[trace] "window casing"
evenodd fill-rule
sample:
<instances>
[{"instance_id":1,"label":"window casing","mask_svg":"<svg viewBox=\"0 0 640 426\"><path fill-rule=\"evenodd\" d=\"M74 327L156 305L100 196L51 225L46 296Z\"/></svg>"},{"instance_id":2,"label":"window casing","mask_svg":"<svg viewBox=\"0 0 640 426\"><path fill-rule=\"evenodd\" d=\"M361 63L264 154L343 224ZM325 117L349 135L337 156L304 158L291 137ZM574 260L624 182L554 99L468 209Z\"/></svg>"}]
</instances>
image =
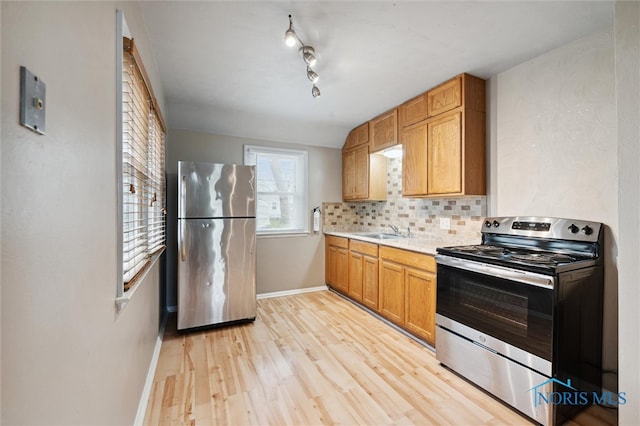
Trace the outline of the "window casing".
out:
<instances>
[{"instance_id":1,"label":"window casing","mask_svg":"<svg viewBox=\"0 0 640 426\"><path fill-rule=\"evenodd\" d=\"M166 213L165 192L165 152L164 148L166 129L142 62L135 48L134 40L123 36L122 93L122 144L121 149L122 165L121 186L122 230L122 275L124 290L131 288L148 267L153 255L165 248L165 217Z\"/></svg>"},{"instance_id":2,"label":"window casing","mask_svg":"<svg viewBox=\"0 0 640 426\"><path fill-rule=\"evenodd\" d=\"M309 217L307 213L308 173L308 153L305 151L244 145L244 165L256 165L256 194L257 198L256 229L258 235L300 234L309 232Z\"/></svg>"}]
</instances>

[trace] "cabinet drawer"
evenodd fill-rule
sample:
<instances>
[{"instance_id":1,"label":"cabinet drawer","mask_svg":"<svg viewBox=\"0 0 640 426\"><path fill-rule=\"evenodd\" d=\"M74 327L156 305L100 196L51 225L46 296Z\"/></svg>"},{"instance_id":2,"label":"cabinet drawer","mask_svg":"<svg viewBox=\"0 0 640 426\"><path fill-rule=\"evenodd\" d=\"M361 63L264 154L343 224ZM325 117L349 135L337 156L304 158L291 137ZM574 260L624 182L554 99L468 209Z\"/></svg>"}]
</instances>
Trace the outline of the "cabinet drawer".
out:
<instances>
[{"instance_id":1,"label":"cabinet drawer","mask_svg":"<svg viewBox=\"0 0 640 426\"><path fill-rule=\"evenodd\" d=\"M352 239L349 244L351 252L357 252L369 255L374 257L378 257L378 244L369 243L357 240Z\"/></svg>"},{"instance_id":2,"label":"cabinet drawer","mask_svg":"<svg viewBox=\"0 0 640 426\"><path fill-rule=\"evenodd\" d=\"M349 240L346 238L328 235L325 236L326 239L326 243L331 246L335 246L343 248L348 248L349 246Z\"/></svg>"},{"instance_id":3,"label":"cabinet drawer","mask_svg":"<svg viewBox=\"0 0 640 426\"><path fill-rule=\"evenodd\" d=\"M462 100L461 83L462 77L460 76L446 82L427 92L428 101L427 102L428 116L432 117L458 107L462 104Z\"/></svg>"},{"instance_id":4,"label":"cabinet drawer","mask_svg":"<svg viewBox=\"0 0 640 426\"><path fill-rule=\"evenodd\" d=\"M436 272L436 263L434 257L430 255L399 249L384 246L380 246L379 253L380 258L392 261L404 265L427 271Z\"/></svg>"}]
</instances>

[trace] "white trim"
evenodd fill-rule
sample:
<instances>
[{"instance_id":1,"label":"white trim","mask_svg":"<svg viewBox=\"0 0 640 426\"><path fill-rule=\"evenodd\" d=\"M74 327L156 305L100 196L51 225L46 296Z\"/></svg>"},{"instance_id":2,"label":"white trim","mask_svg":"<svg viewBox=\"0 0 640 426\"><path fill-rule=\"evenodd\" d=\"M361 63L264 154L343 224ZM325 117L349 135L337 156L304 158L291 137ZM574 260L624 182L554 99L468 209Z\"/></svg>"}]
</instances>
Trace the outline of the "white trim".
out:
<instances>
[{"instance_id":1,"label":"white trim","mask_svg":"<svg viewBox=\"0 0 640 426\"><path fill-rule=\"evenodd\" d=\"M167 317L166 313L163 317L162 323L158 334L151 361L149 367L143 390L140 398L136 415L134 422L134 426L139 426L143 425L144 420L152 388L154 378L160 354L162 343L167 321Z\"/></svg>"},{"instance_id":2,"label":"white trim","mask_svg":"<svg viewBox=\"0 0 640 426\"><path fill-rule=\"evenodd\" d=\"M133 296L137 291L140 286L145 280L147 275L156 264L166 249L166 246L152 256L150 260L150 264L142 274L138 278L133 286L126 292L122 296L116 297L115 301L117 309L118 315L122 312L128 303L133 297Z\"/></svg>"},{"instance_id":3,"label":"white trim","mask_svg":"<svg viewBox=\"0 0 640 426\"><path fill-rule=\"evenodd\" d=\"M269 298L286 296L313 292L320 291L327 291L329 287L325 286L321 286L305 288L290 290L281 291L266 293L257 294L257 299L264 299Z\"/></svg>"}]
</instances>

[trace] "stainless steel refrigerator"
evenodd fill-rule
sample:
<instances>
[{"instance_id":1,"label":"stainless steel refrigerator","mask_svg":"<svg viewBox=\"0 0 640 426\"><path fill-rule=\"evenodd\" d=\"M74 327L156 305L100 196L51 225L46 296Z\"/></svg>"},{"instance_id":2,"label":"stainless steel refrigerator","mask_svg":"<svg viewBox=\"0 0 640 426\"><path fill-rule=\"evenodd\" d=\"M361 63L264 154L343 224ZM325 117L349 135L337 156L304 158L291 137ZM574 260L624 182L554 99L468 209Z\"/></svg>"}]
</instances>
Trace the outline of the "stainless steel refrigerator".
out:
<instances>
[{"instance_id":1,"label":"stainless steel refrigerator","mask_svg":"<svg viewBox=\"0 0 640 426\"><path fill-rule=\"evenodd\" d=\"M255 172L254 166L229 165L179 161L178 166L178 217L177 221L178 245L178 329L182 330L245 320L254 320L256 316L256 232Z\"/></svg>"}]
</instances>

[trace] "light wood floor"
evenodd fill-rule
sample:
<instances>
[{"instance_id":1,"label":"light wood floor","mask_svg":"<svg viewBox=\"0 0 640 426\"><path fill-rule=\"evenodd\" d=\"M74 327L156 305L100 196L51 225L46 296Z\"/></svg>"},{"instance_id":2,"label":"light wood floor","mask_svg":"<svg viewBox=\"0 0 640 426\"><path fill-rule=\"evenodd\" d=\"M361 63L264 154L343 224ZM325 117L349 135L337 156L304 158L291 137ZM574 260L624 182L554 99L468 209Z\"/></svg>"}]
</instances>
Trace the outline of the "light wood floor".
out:
<instances>
[{"instance_id":1,"label":"light wood floor","mask_svg":"<svg viewBox=\"0 0 640 426\"><path fill-rule=\"evenodd\" d=\"M175 332L175 321L167 327L144 424L151 425L321 425L327 424L364 425L399 424L412 425L528 425L532 423L479 389L439 365L432 352L371 315L331 292L323 291L300 295L258 300L258 317L254 323L180 335ZM580 419L580 425L616 424L610 413L603 411Z\"/></svg>"}]
</instances>

